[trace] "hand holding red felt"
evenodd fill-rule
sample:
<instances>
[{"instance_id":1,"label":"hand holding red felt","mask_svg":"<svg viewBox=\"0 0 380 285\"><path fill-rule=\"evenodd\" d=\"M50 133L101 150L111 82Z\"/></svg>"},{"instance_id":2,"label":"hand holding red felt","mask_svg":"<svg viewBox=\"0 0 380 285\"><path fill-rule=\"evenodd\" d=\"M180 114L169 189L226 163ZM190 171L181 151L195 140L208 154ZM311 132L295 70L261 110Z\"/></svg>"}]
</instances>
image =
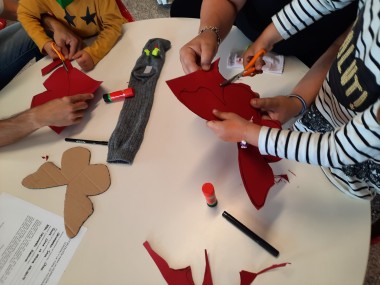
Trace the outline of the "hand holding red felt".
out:
<instances>
[{"instance_id":1,"label":"hand holding red felt","mask_svg":"<svg viewBox=\"0 0 380 285\"><path fill-rule=\"evenodd\" d=\"M250 104L251 99L258 97L258 94L252 91L248 85L240 83L233 83L220 88L220 84L226 79L219 72L218 67L219 59L212 64L210 71L200 70L178 78L167 81L167 84L178 99L180 101L193 112L207 121L218 120L218 118L213 114L213 110L238 114L242 119L249 120L258 125L265 125L271 127L281 128L281 124L277 121L263 120L260 111L252 107ZM238 146L238 158L240 171L243 182L248 195L251 201L258 210L264 205L270 187L274 185L274 176L268 162L278 161L280 158L269 156L262 156L256 147L249 145L244 150Z\"/></svg>"},{"instance_id":2,"label":"hand holding red felt","mask_svg":"<svg viewBox=\"0 0 380 285\"><path fill-rule=\"evenodd\" d=\"M213 110L214 115L220 120L210 121L207 124L214 132L219 138L225 141L230 142L239 142L246 139L245 138L248 131L249 126L253 124L249 121L245 119L234 113L225 112L221 112L218 110Z\"/></svg>"},{"instance_id":3,"label":"hand holding red felt","mask_svg":"<svg viewBox=\"0 0 380 285\"><path fill-rule=\"evenodd\" d=\"M47 90L44 92L34 96L31 103L31 107L39 106L45 103L54 99L61 98L68 96L72 96L78 94L90 93L94 93L99 86L102 82L93 79L77 69L72 66L69 60L66 60L65 63L68 69L67 73L63 66L61 66L56 69L49 77L44 83L44 85ZM57 66L62 65L61 59L56 59L49 65L42 69L42 76L48 73ZM63 127L50 126L58 134L65 128Z\"/></svg>"}]
</instances>

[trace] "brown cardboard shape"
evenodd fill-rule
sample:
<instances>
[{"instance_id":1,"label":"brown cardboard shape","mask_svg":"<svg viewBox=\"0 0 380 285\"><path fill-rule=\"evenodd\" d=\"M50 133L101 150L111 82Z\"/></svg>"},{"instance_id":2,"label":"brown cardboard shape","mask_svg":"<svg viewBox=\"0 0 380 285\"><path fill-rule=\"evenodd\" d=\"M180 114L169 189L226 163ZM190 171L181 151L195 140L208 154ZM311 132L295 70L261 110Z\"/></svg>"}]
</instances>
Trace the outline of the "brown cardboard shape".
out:
<instances>
[{"instance_id":1,"label":"brown cardboard shape","mask_svg":"<svg viewBox=\"0 0 380 285\"><path fill-rule=\"evenodd\" d=\"M103 164L90 164L91 153L88 149L80 147L74 147L64 152L61 161L61 169L51 162L46 162L34 173L29 175L22 180L22 185L30 189L38 189L49 188L58 186L67 185L64 206L64 215L65 227L67 236L71 238L77 235L82 225L94 211L93 205L89 197L100 194L108 190L111 183L110 176L107 166Z\"/></svg>"}]
</instances>

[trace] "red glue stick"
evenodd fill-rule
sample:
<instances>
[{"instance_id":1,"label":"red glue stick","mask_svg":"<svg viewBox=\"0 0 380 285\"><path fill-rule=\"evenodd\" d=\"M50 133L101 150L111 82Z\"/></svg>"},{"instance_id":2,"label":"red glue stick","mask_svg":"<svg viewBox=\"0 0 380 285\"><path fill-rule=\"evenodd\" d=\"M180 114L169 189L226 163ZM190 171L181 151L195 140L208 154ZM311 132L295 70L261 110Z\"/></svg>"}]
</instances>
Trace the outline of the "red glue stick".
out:
<instances>
[{"instance_id":1,"label":"red glue stick","mask_svg":"<svg viewBox=\"0 0 380 285\"><path fill-rule=\"evenodd\" d=\"M124 99L130 97L134 96L134 92L133 88L127 88L127 89L111 92L103 95L103 98L106 103L109 103Z\"/></svg>"},{"instance_id":2,"label":"red glue stick","mask_svg":"<svg viewBox=\"0 0 380 285\"><path fill-rule=\"evenodd\" d=\"M217 205L217 197L216 199L214 188L212 184L210 183L204 183L202 187L202 191L206 199L207 204L209 207L213 207Z\"/></svg>"}]
</instances>

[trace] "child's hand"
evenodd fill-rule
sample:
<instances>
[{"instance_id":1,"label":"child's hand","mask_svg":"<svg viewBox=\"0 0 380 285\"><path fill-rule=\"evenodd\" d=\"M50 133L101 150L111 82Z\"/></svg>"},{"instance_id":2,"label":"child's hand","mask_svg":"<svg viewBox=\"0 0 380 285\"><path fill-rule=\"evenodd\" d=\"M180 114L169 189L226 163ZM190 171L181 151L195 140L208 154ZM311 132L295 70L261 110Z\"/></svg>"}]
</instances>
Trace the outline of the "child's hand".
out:
<instances>
[{"instance_id":1,"label":"child's hand","mask_svg":"<svg viewBox=\"0 0 380 285\"><path fill-rule=\"evenodd\" d=\"M259 47L253 43L252 45L247 48L243 55L243 65L245 66L250 62L257 52L261 50L261 47ZM263 60L263 56L261 56L256 60L254 68L255 67L257 71L261 71L263 66L265 65L265 61Z\"/></svg>"},{"instance_id":2,"label":"child's hand","mask_svg":"<svg viewBox=\"0 0 380 285\"><path fill-rule=\"evenodd\" d=\"M82 45L82 40L73 32L65 26L63 25L59 26L57 25L54 32L54 39L57 44L57 45L61 47L61 51L62 53L65 57L66 58L71 60L75 54L77 52L82 48L83 44Z\"/></svg>"},{"instance_id":3,"label":"child's hand","mask_svg":"<svg viewBox=\"0 0 380 285\"><path fill-rule=\"evenodd\" d=\"M249 121L244 119L238 115L234 113L222 112L217 110L213 110L213 114L221 121L208 121L207 126L214 131L215 134L221 139L228 142L239 142L246 139L247 130L249 124L253 124Z\"/></svg>"},{"instance_id":4,"label":"child's hand","mask_svg":"<svg viewBox=\"0 0 380 285\"><path fill-rule=\"evenodd\" d=\"M53 42L54 41L50 41L46 43L45 43L43 48L48 55L54 60L54 59L58 58L58 56L54 50L53 49L51 45ZM57 46L57 49L60 51L61 50L60 47Z\"/></svg>"},{"instance_id":5,"label":"child's hand","mask_svg":"<svg viewBox=\"0 0 380 285\"><path fill-rule=\"evenodd\" d=\"M260 109L264 113L265 113L269 116L271 120L276 120L281 122L282 124L285 123L293 117L297 116L302 108L300 101L296 98L289 97L285 96L278 96L270 98L255 98L250 101L252 107Z\"/></svg>"},{"instance_id":6,"label":"child's hand","mask_svg":"<svg viewBox=\"0 0 380 285\"><path fill-rule=\"evenodd\" d=\"M86 51L82 50L79 50L73 57L73 59L76 60L80 67L85 71L89 71L93 69L95 65L91 57Z\"/></svg>"}]
</instances>

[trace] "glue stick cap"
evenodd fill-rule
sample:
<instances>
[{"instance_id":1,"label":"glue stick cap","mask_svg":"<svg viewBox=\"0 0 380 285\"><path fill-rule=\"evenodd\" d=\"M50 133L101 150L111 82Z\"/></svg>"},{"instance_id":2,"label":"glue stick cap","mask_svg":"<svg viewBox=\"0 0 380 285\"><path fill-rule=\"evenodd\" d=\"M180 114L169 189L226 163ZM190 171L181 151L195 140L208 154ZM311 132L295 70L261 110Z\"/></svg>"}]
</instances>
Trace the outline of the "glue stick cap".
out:
<instances>
[{"instance_id":1,"label":"glue stick cap","mask_svg":"<svg viewBox=\"0 0 380 285\"><path fill-rule=\"evenodd\" d=\"M107 103L111 103L112 101L110 97L110 94L108 93L103 95L103 100Z\"/></svg>"},{"instance_id":2,"label":"glue stick cap","mask_svg":"<svg viewBox=\"0 0 380 285\"><path fill-rule=\"evenodd\" d=\"M206 199L207 205L211 207L213 207L217 205L217 200L216 198L213 184L209 182L205 182L202 187L202 191Z\"/></svg>"}]
</instances>

